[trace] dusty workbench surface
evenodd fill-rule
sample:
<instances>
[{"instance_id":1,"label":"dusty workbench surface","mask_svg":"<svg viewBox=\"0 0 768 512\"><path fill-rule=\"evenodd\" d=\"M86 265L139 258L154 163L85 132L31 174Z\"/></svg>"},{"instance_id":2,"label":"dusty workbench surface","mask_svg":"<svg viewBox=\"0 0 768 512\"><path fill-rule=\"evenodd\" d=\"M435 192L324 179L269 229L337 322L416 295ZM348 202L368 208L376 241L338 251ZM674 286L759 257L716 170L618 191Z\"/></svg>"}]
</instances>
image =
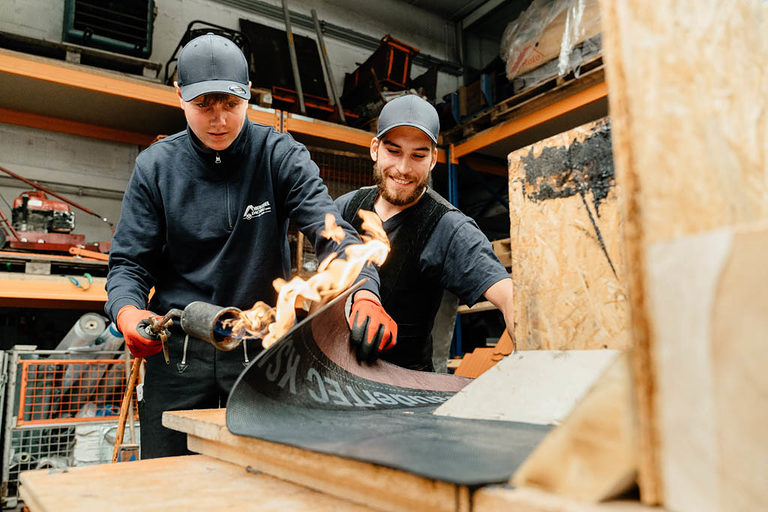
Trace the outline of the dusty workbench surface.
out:
<instances>
[{"instance_id":1,"label":"dusty workbench surface","mask_svg":"<svg viewBox=\"0 0 768 512\"><path fill-rule=\"evenodd\" d=\"M470 510L470 491L467 487L434 480L374 464L316 452L269 441L230 434L225 423L225 409L208 409L206 410L172 411L164 413L163 422L165 426L188 434L189 450L245 467L250 467L263 472L343 499L388 511L413 511L426 510L450 512Z\"/></svg>"},{"instance_id":2,"label":"dusty workbench surface","mask_svg":"<svg viewBox=\"0 0 768 512\"><path fill-rule=\"evenodd\" d=\"M366 512L373 509L345 501L265 474L249 472L246 468L202 455L189 456L70 468L66 472L46 470L24 472L20 477L22 499L31 512L111 511L116 512L140 511L144 512L177 510L194 511L228 510L235 511L257 510L261 511Z\"/></svg>"}]
</instances>

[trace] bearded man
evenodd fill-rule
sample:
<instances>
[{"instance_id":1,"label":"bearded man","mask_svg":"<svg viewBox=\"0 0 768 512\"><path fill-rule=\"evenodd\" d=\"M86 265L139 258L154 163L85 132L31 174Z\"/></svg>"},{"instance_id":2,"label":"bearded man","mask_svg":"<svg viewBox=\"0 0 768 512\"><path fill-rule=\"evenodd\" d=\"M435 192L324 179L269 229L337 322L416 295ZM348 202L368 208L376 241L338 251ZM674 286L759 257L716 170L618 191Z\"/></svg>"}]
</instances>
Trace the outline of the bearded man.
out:
<instances>
[{"instance_id":1,"label":"bearded man","mask_svg":"<svg viewBox=\"0 0 768 512\"><path fill-rule=\"evenodd\" d=\"M382 304L397 324L397 343L394 347L372 352L370 359L377 357L406 368L427 371L433 371L431 332L444 290L449 290L470 307L483 296L502 311L508 330L512 334L513 320L513 286L509 275L496 256L490 243L474 221L454 207L428 186L430 174L437 161L437 141L439 130L439 117L433 106L417 95L406 95L388 102L379 114L377 134L370 143L370 154L374 164L375 185L345 194L335 201L345 220L361 232L361 220L357 212L362 209L375 211L381 219L391 245L391 252L379 271Z\"/></svg>"}]
</instances>

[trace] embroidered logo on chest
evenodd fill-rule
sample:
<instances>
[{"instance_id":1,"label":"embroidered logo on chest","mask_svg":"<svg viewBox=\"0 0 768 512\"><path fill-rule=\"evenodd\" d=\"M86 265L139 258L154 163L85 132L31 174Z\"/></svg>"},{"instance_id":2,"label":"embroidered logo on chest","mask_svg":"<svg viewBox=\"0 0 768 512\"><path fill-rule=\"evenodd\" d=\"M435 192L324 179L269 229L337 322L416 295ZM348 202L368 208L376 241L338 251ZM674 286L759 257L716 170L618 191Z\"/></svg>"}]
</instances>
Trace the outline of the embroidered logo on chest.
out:
<instances>
[{"instance_id":1,"label":"embroidered logo on chest","mask_svg":"<svg viewBox=\"0 0 768 512\"><path fill-rule=\"evenodd\" d=\"M259 205L248 205L244 212L243 218L246 220L250 220L256 217L259 217L267 213L271 212L271 206L269 201L265 201L265 202Z\"/></svg>"}]
</instances>

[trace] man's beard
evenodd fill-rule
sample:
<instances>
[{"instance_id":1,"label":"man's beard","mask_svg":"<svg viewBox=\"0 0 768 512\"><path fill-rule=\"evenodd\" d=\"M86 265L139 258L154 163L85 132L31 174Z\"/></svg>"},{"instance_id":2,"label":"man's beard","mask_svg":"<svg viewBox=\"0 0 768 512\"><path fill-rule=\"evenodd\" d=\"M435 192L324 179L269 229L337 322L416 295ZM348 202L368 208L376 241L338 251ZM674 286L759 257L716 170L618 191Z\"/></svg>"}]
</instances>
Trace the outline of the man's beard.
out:
<instances>
[{"instance_id":1,"label":"man's beard","mask_svg":"<svg viewBox=\"0 0 768 512\"><path fill-rule=\"evenodd\" d=\"M416 183L414 189L409 193L403 191L401 194L394 193L386 187L386 178L383 173L379 168L377 162L374 162L374 179L381 197L390 203L396 206L406 206L416 201L422 194L428 185L429 175L428 173L421 182Z\"/></svg>"}]
</instances>

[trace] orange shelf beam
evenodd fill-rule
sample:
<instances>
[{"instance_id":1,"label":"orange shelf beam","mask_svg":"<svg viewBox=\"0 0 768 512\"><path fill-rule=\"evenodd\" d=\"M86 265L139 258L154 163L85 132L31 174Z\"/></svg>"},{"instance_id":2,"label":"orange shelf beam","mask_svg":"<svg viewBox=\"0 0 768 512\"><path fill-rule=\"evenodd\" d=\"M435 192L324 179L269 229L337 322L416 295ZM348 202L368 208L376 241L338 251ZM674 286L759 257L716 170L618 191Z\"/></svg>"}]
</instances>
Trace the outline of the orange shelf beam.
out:
<instances>
[{"instance_id":1,"label":"orange shelf beam","mask_svg":"<svg viewBox=\"0 0 768 512\"><path fill-rule=\"evenodd\" d=\"M477 150L538 125L557 118L584 106L607 97L608 90L605 82L601 82L529 114L488 129L478 133L464 142L455 146L451 156L456 159L460 158Z\"/></svg>"},{"instance_id":2,"label":"orange shelf beam","mask_svg":"<svg viewBox=\"0 0 768 512\"><path fill-rule=\"evenodd\" d=\"M370 132L333 123L301 117L297 117L288 113L284 113L283 124L283 131L299 133L364 147L369 147L374 134Z\"/></svg>"},{"instance_id":3,"label":"orange shelf beam","mask_svg":"<svg viewBox=\"0 0 768 512\"><path fill-rule=\"evenodd\" d=\"M25 307L87 309L101 309L108 298L105 290L106 278L93 278L93 282L86 291L76 286L65 276L37 276L33 277L27 274L20 274L18 278L12 274L0 277L0 307ZM77 276L80 283L86 279L81 276Z\"/></svg>"},{"instance_id":4,"label":"orange shelf beam","mask_svg":"<svg viewBox=\"0 0 768 512\"><path fill-rule=\"evenodd\" d=\"M173 89L167 86L144 84L121 78L114 78L95 73L72 69L68 67L14 56L4 52L0 56L0 72L17 75L64 85L149 102L176 107L180 105Z\"/></svg>"},{"instance_id":5,"label":"orange shelf beam","mask_svg":"<svg viewBox=\"0 0 768 512\"><path fill-rule=\"evenodd\" d=\"M281 110L262 110L250 106L247 111L247 115L250 120L257 123L273 127L278 131L280 131Z\"/></svg>"},{"instance_id":6,"label":"orange shelf beam","mask_svg":"<svg viewBox=\"0 0 768 512\"><path fill-rule=\"evenodd\" d=\"M156 136L140 133L115 129L53 117L35 114L0 108L0 120L4 123L18 125L52 131L129 144L143 146L149 146Z\"/></svg>"}]
</instances>

